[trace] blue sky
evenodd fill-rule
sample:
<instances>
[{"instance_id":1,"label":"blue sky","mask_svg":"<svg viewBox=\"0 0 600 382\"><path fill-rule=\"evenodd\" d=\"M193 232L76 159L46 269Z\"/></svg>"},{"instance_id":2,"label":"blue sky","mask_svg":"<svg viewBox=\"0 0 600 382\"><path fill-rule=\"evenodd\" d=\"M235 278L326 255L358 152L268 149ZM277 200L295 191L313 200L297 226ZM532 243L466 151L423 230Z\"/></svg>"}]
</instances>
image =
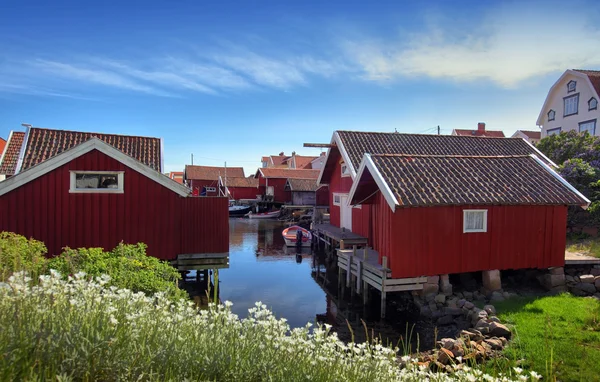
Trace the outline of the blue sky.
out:
<instances>
[{"instance_id":1,"label":"blue sky","mask_svg":"<svg viewBox=\"0 0 600 382\"><path fill-rule=\"evenodd\" d=\"M445 134L456 128L475 128L478 122L486 122L489 129L501 129L510 134L519 128L532 130L548 89L566 68L600 69L599 4L592 2L427 1L353 2L253 2L153 1L4 1L0 15L0 136L6 138L10 130L22 129L21 123L54 128L164 137L166 170L181 170L194 152L195 164L240 166L253 173L262 155L294 151L307 155L318 155L319 150L302 148L302 142L328 142L334 129L413 132L431 132L439 124Z\"/></svg>"}]
</instances>

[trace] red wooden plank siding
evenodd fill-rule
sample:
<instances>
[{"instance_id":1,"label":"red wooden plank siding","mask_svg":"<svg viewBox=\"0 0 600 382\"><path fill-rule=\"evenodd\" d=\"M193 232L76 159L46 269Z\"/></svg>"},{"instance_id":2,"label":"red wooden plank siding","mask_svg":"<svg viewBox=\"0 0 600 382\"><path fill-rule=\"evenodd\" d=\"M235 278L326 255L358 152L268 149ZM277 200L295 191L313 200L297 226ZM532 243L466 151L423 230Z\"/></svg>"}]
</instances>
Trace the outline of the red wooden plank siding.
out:
<instances>
[{"instance_id":1,"label":"red wooden plank siding","mask_svg":"<svg viewBox=\"0 0 600 382\"><path fill-rule=\"evenodd\" d=\"M230 193L232 198L236 200L243 199L256 199L257 195L261 195L265 191L261 191L258 187L227 187Z\"/></svg>"},{"instance_id":2,"label":"red wooden plank siding","mask_svg":"<svg viewBox=\"0 0 600 382\"><path fill-rule=\"evenodd\" d=\"M373 225L373 247L383 256L387 256L389 265L395 278L442 274L471 272L492 269L545 268L564 265L564 254L566 231L566 206L455 206L408 208L397 208L394 214L379 193L375 198L371 209ZM463 233L463 209L488 209L488 233Z\"/></svg>"},{"instance_id":3,"label":"red wooden plank siding","mask_svg":"<svg viewBox=\"0 0 600 382\"><path fill-rule=\"evenodd\" d=\"M110 250L120 242L130 243L145 242L148 246L148 254L161 259L173 259L176 255L184 253L228 252L228 198L206 198L182 197L170 190L108 156L94 150L0 197L0 230L14 232L43 241L46 245L51 256L61 253L63 247L100 247ZM101 171L124 171L124 194L69 194L70 170Z\"/></svg>"},{"instance_id":4,"label":"red wooden plank siding","mask_svg":"<svg viewBox=\"0 0 600 382\"><path fill-rule=\"evenodd\" d=\"M350 176L346 177L341 177L341 169L340 156L338 151L332 149L330 156L336 161L336 165L331 177L329 187L330 197L329 201L330 209L330 224L340 227L340 207L333 204L334 202L333 193L349 193L352 186L352 179ZM354 219L354 212L353 217Z\"/></svg>"}]
</instances>

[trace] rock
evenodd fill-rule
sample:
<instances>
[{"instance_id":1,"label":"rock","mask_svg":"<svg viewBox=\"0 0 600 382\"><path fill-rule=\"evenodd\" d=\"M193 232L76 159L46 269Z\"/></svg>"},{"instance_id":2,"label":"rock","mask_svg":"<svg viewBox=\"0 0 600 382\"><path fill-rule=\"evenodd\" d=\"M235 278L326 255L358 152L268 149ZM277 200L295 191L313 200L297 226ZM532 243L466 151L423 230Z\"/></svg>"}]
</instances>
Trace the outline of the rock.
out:
<instances>
[{"instance_id":1,"label":"rock","mask_svg":"<svg viewBox=\"0 0 600 382\"><path fill-rule=\"evenodd\" d=\"M429 306L422 306L420 309L420 315L427 318L431 318L432 316L432 312Z\"/></svg>"},{"instance_id":2,"label":"rock","mask_svg":"<svg viewBox=\"0 0 600 382\"><path fill-rule=\"evenodd\" d=\"M444 314L454 316L458 316L463 314L463 313L462 309L458 308L447 307L443 309Z\"/></svg>"},{"instance_id":3,"label":"rock","mask_svg":"<svg viewBox=\"0 0 600 382\"><path fill-rule=\"evenodd\" d=\"M570 290L570 293L574 295L574 296L583 297L587 296L588 294L588 293L584 291L573 286ZM588 285L590 285L589 283Z\"/></svg>"},{"instance_id":4,"label":"rock","mask_svg":"<svg viewBox=\"0 0 600 382\"><path fill-rule=\"evenodd\" d=\"M501 323L501 322L498 317L494 316L490 316L492 317L489 317L489 320L493 322Z\"/></svg>"},{"instance_id":5,"label":"rock","mask_svg":"<svg viewBox=\"0 0 600 382\"><path fill-rule=\"evenodd\" d=\"M586 283L591 284L595 282L595 276L591 275L583 275L579 276L581 284L582 283Z\"/></svg>"},{"instance_id":6,"label":"rock","mask_svg":"<svg viewBox=\"0 0 600 382\"><path fill-rule=\"evenodd\" d=\"M439 282L439 284L440 292L445 295L448 296L452 295L452 291L453 289L452 285L449 281L449 275L447 274L443 274L445 275L440 275Z\"/></svg>"},{"instance_id":7,"label":"rock","mask_svg":"<svg viewBox=\"0 0 600 382\"><path fill-rule=\"evenodd\" d=\"M565 276L566 282L570 283L574 283L575 281L574 277L570 275L567 275Z\"/></svg>"},{"instance_id":8,"label":"rock","mask_svg":"<svg viewBox=\"0 0 600 382\"><path fill-rule=\"evenodd\" d=\"M445 303L446 297L444 294L440 294L436 295L434 300L435 300L436 303L440 303L441 304Z\"/></svg>"},{"instance_id":9,"label":"rock","mask_svg":"<svg viewBox=\"0 0 600 382\"><path fill-rule=\"evenodd\" d=\"M435 297L437 294L437 289L436 292L432 294L433 293L425 294L425 299L427 302L431 302L434 301Z\"/></svg>"},{"instance_id":10,"label":"rock","mask_svg":"<svg viewBox=\"0 0 600 382\"><path fill-rule=\"evenodd\" d=\"M464 296L462 292L459 292L455 293L455 296L459 299L465 298L464 297Z\"/></svg>"},{"instance_id":11,"label":"rock","mask_svg":"<svg viewBox=\"0 0 600 382\"><path fill-rule=\"evenodd\" d=\"M496 291L494 291L491 296L490 301L495 301L497 302L504 301L505 298L503 296L500 292Z\"/></svg>"},{"instance_id":12,"label":"rock","mask_svg":"<svg viewBox=\"0 0 600 382\"><path fill-rule=\"evenodd\" d=\"M452 315L445 315L438 318L437 323L437 325L448 325L453 323L454 321L454 319Z\"/></svg>"},{"instance_id":13,"label":"rock","mask_svg":"<svg viewBox=\"0 0 600 382\"><path fill-rule=\"evenodd\" d=\"M580 290L586 293L587 294L592 294L596 293L596 288L594 284L586 283L577 283L573 288L577 290Z\"/></svg>"},{"instance_id":14,"label":"rock","mask_svg":"<svg viewBox=\"0 0 600 382\"><path fill-rule=\"evenodd\" d=\"M446 303L448 307L457 307L457 303L458 299L456 297L452 296L451 298L447 298Z\"/></svg>"},{"instance_id":15,"label":"rock","mask_svg":"<svg viewBox=\"0 0 600 382\"><path fill-rule=\"evenodd\" d=\"M503 344L501 340L498 338L494 337L492 338L488 338L483 341L489 345L490 345L491 349L494 350L502 350L503 348Z\"/></svg>"},{"instance_id":16,"label":"rock","mask_svg":"<svg viewBox=\"0 0 600 382\"><path fill-rule=\"evenodd\" d=\"M549 268L549 273L553 275L557 275L564 274L564 268L562 267L551 267L553 268Z\"/></svg>"},{"instance_id":17,"label":"rock","mask_svg":"<svg viewBox=\"0 0 600 382\"><path fill-rule=\"evenodd\" d=\"M433 284L429 283L425 283L421 292L421 295L426 297L426 300L431 295L433 299L438 292L439 288L437 283Z\"/></svg>"},{"instance_id":18,"label":"rock","mask_svg":"<svg viewBox=\"0 0 600 382\"><path fill-rule=\"evenodd\" d=\"M499 323L493 322L489 324L490 335L498 337L504 337L508 339L511 338L512 333L511 332L506 326Z\"/></svg>"},{"instance_id":19,"label":"rock","mask_svg":"<svg viewBox=\"0 0 600 382\"><path fill-rule=\"evenodd\" d=\"M600 276L600 269L596 268L592 268L590 271L590 275L591 274L595 276Z\"/></svg>"},{"instance_id":20,"label":"rock","mask_svg":"<svg viewBox=\"0 0 600 382\"><path fill-rule=\"evenodd\" d=\"M449 350L445 348L441 348L439 352L438 353L437 358L440 363L445 364L449 362L454 356L452 352Z\"/></svg>"},{"instance_id":21,"label":"rock","mask_svg":"<svg viewBox=\"0 0 600 382\"><path fill-rule=\"evenodd\" d=\"M509 299L511 296L512 295L508 292L505 292L502 294L505 299Z\"/></svg>"},{"instance_id":22,"label":"rock","mask_svg":"<svg viewBox=\"0 0 600 382\"><path fill-rule=\"evenodd\" d=\"M434 312L438 310L437 305L435 302L432 301L428 303L428 306L431 311Z\"/></svg>"},{"instance_id":23,"label":"rock","mask_svg":"<svg viewBox=\"0 0 600 382\"><path fill-rule=\"evenodd\" d=\"M484 309L488 315L489 316L491 316L496 314L496 310L494 306L492 305L486 305L485 304Z\"/></svg>"},{"instance_id":24,"label":"rock","mask_svg":"<svg viewBox=\"0 0 600 382\"><path fill-rule=\"evenodd\" d=\"M469 291L465 291L464 290L463 295L466 300L469 300L473 298L473 293Z\"/></svg>"},{"instance_id":25,"label":"rock","mask_svg":"<svg viewBox=\"0 0 600 382\"><path fill-rule=\"evenodd\" d=\"M549 290L556 286L560 286L565 284L565 282L566 278L564 274L544 274L541 279L541 283L545 288Z\"/></svg>"},{"instance_id":26,"label":"rock","mask_svg":"<svg viewBox=\"0 0 600 382\"><path fill-rule=\"evenodd\" d=\"M461 299L457 301L457 307L462 308L465 304L467 301L465 299Z\"/></svg>"},{"instance_id":27,"label":"rock","mask_svg":"<svg viewBox=\"0 0 600 382\"><path fill-rule=\"evenodd\" d=\"M600 300L600 293L595 293L593 296L593 298L597 299L595 300Z\"/></svg>"},{"instance_id":28,"label":"rock","mask_svg":"<svg viewBox=\"0 0 600 382\"><path fill-rule=\"evenodd\" d=\"M474 329L482 333L483 336L487 336L490 332L490 328L488 327L477 327Z\"/></svg>"},{"instance_id":29,"label":"rock","mask_svg":"<svg viewBox=\"0 0 600 382\"><path fill-rule=\"evenodd\" d=\"M597 278L596 278L595 282L595 286L597 290L600 290L600 277L599 277Z\"/></svg>"},{"instance_id":30,"label":"rock","mask_svg":"<svg viewBox=\"0 0 600 382\"><path fill-rule=\"evenodd\" d=\"M437 276L428 276L427 281L427 283L431 284L435 284L438 285L439 283L439 276L435 275Z\"/></svg>"},{"instance_id":31,"label":"rock","mask_svg":"<svg viewBox=\"0 0 600 382\"><path fill-rule=\"evenodd\" d=\"M462 337L467 338L472 341L479 341L483 339L484 338L482 334L479 330L474 329L471 329L467 330L462 330L459 335Z\"/></svg>"},{"instance_id":32,"label":"rock","mask_svg":"<svg viewBox=\"0 0 600 382\"><path fill-rule=\"evenodd\" d=\"M486 320L488 319L480 319L475 325L476 328L486 328L490 327L491 324Z\"/></svg>"},{"instance_id":33,"label":"rock","mask_svg":"<svg viewBox=\"0 0 600 382\"><path fill-rule=\"evenodd\" d=\"M472 302L468 301L467 300L464 304L464 308L468 309L470 310L474 308L474 304Z\"/></svg>"},{"instance_id":34,"label":"rock","mask_svg":"<svg viewBox=\"0 0 600 382\"><path fill-rule=\"evenodd\" d=\"M455 344L456 340L452 338L442 338L442 339L438 341L438 345L442 348L448 349L449 350L453 348Z\"/></svg>"},{"instance_id":35,"label":"rock","mask_svg":"<svg viewBox=\"0 0 600 382\"><path fill-rule=\"evenodd\" d=\"M501 278L499 270L490 270L482 272L482 279L484 288L490 291L496 291L501 289Z\"/></svg>"}]
</instances>

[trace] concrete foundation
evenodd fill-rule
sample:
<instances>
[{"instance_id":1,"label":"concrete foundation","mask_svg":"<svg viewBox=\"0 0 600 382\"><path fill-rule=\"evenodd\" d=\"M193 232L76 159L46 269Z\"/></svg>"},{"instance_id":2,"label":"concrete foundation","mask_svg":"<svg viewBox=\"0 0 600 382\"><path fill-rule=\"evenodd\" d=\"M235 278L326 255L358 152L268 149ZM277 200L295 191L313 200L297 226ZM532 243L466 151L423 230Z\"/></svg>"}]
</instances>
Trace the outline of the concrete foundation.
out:
<instances>
[{"instance_id":1,"label":"concrete foundation","mask_svg":"<svg viewBox=\"0 0 600 382\"><path fill-rule=\"evenodd\" d=\"M491 292L498 291L502 289L500 271L498 270L491 270L487 271L482 271L482 278L483 286L486 290Z\"/></svg>"}]
</instances>

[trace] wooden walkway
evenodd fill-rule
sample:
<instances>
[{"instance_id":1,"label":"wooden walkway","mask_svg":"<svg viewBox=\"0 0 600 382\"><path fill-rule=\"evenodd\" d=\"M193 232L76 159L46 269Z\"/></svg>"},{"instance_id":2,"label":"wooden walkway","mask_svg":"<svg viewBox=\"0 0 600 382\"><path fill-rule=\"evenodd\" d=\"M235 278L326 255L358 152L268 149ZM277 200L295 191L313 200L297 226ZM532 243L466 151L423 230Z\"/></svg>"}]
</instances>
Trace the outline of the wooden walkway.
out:
<instances>
[{"instance_id":1,"label":"wooden walkway","mask_svg":"<svg viewBox=\"0 0 600 382\"><path fill-rule=\"evenodd\" d=\"M179 271L215 269L229 268L229 253L208 253L204 254L179 254L176 260L171 261L171 265Z\"/></svg>"},{"instance_id":2,"label":"wooden walkway","mask_svg":"<svg viewBox=\"0 0 600 382\"><path fill-rule=\"evenodd\" d=\"M600 258L598 258L591 256L579 253L569 252L565 252L565 265L600 265Z\"/></svg>"},{"instance_id":3,"label":"wooden walkway","mask_svg":"<svg viewBox=\"0 0 600 382\"><path fill-rule=\"evenodd\" d=\"M352 232L329 224L315 224L313 227L313 234L320 240L324 242L331 247L335 248L337 243L339 243L341 249L351 246L366 246L368 242L368 239Z\"/></svg>"},{"instance_id":4,"label":"wooden walkway","mask_svg":"<svg viewBox=\"0 0 600 382\"><path fill-rule=\"evenodd\" d=\"M355 293L362 295L364 304L368 303L369 285L377 290L381 292L381 317L385 318L386 296L388 292L420 290L423 290L423 283L427 282L427 277L401 278L397 279L391 278L391 271L387 266L387 257L382 257L382 264L379 263L379 256L378 252L368 248L358 249L355 248L351 249L340 249L337 251L338 259L338 281L342 295L344 290L344 279L345 281L345 287L351 288L352 296Z\"/></svg>"}]
</instances>

